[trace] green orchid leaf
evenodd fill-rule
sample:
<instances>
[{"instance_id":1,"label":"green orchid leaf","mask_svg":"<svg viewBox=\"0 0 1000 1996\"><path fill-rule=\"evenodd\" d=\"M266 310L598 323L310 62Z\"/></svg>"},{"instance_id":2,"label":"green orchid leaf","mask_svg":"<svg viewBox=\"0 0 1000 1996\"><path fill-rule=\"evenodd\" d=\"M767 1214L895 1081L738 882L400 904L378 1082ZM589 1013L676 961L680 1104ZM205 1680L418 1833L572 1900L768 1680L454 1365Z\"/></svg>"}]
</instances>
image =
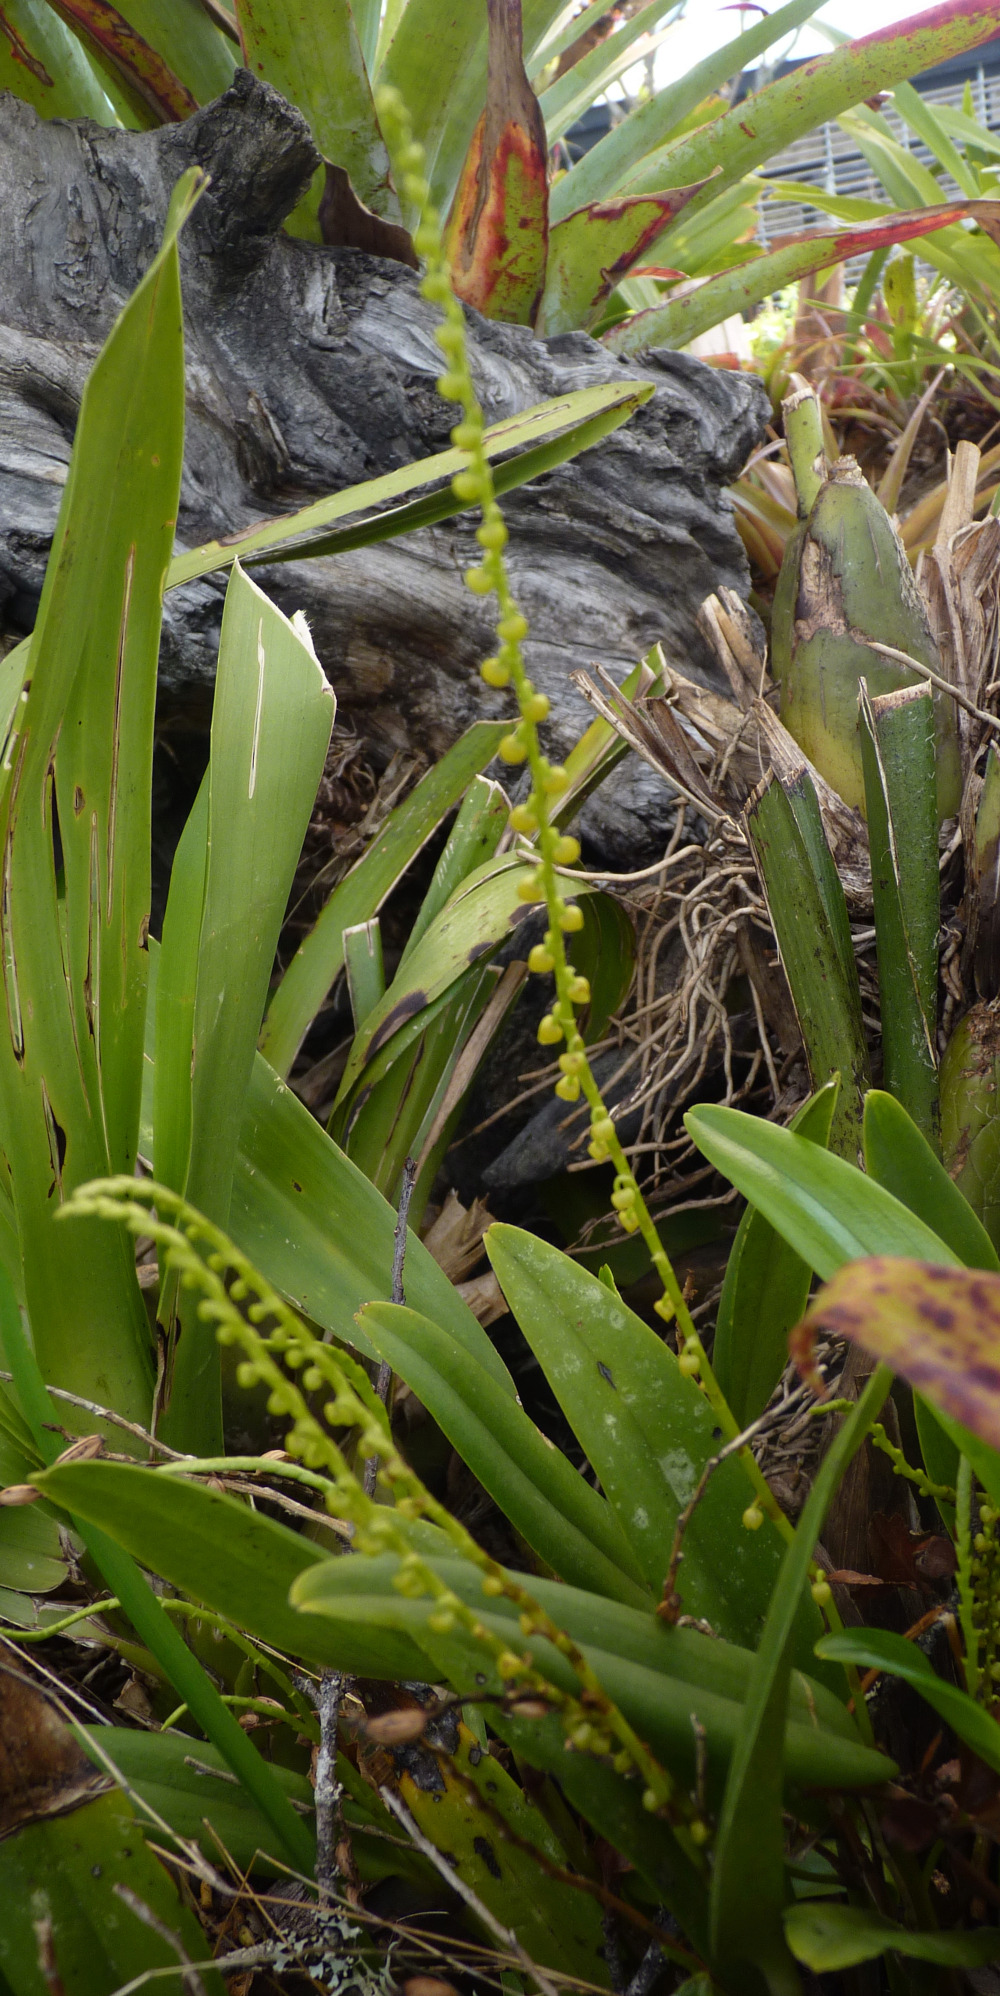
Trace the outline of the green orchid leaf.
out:
<instances>
[{"instance_id":1,"label":"green orchid leaf","mask_svg":"<svg viewBox=\"0 0 1000 1996\"><path fill-rule=\"evenodd\" d=\"M374 1303L360 1314L367 1340L411 1388L503 1512L544 1563L572 1584L638 1606L646 1595L641 1568L610 1507L540 1434L518 1403L493 1396L481 1367L438 1327L408 1308Z\"/></svg>"},{"instance_id":2,"label":"green orchid leaf","mask_svg":"<svg viewBox=\"0 0 1000 1996\"><path fill-rule=\"evenodd\" d=\"M880 1366L835 1437L817 1473L771 1598L764 1631L749 1677L741 1732L731 1762L718 1831L711 1894L712 1957L730 1977L745 1972L752 1963L772 1989L789 1987L787 1947L780 1919L786 1892L782 1784L782 1745L787 1723L788 1695L796 1616L828 1508L849 1465L888 1395L892 1375Z\"/></svg>"},{"instance_id":3,"label":"green orchid leaf","mask_svg":"<svg viewBox=\"0 0 1000 1996\"><path fill-rule=\"evenodd\" d=\"M898 1677L916 1689L935 1712L987 1765L1000 1773L1000 1724L966 1692L940 1678L919 1645L900 1636L880 1629L849 1629L823 1637L817 1645L817 1654L826 1659L846 1663L860 1669L877 1669Z\"/></svg>"},{"instance_id":4,"label":"green orchid leaf","mask_svg":"<svg viewBox=\"0 0 1000 1996\"><path fill-rule=\"evenodd\" d=\"M741 1429L757 1419L766 1407L788 1361L788 1334L801 1319L808 1300L813 1271L752 1204L743 1215L728 1261L718 1311L712 1361L716 1377ZM838 1083L830 1083L801 1108L790 1126L800 1135L823 1147L828 1142Z\"/></svg>"},{"instance_id":5,"label":"green orchid leaf","mask_svg":"<svg viewBox=\"0 0 1000 1996\"><path fill-rule=\"evenodd\" d=\"M996 1959L1000 1952L1000 1938L994 1929L959 1932L942 1931L916 1932L903 1928L869 1908L847 1905L825 1899L799 1902L785 1911L785 1934L793 1956L816 1974L842 1971L890 1952L905 1958L933 1963L944 1968L973 1968Z\"/></svg>"},{"instance_id":6,"label":"green orchid leaf","mask_svg":"<svg viewBox=\"0 0 1000 1996\"><path fill-rule=\"evenodd\" d=\"M490 1260L518 1321L588 1459L651 1588L658 1597L662 1591L677 1521L719 1445L711 1408L698 1387L681 1373L675 1353L596 1278L549 1244L510 1226L493 1226L485 1237ZM770 1531L748 1532L740 1521L750 1499L742 1466L732 1458L715 1470L686 1529L678 1585L686 1613L707 1619L719 1634L755 1647L781 1562L780 1546ZM809 1604L800 1632L803 1658L808 1656L814 1619ZM723 1542L729 1551L723 1566L717 1548Z\"/></svg>"},{"instance_id":7,"label":"green orchid leaf","mask_svg":"<svg viewBox=\"0 0 1000 1996\"><path fill-rule=\"evenodd\" d=\"M938 1235L965 1266L996 1271L1000 1268L1000 1259L984 1227L911 1117L895 1098L882 1090L870 1090L865 1099L863 1133L866 1172Z\"/></svg>"},{"instance_id":8,"label":"green orchid leaf","mask_svg":"<svg viewBox=\"0 0 1000 1996\"><path fill-rule=\"evenodd\" d=\"M849 1163L819 1148L805 1137L739 1111L712 1105L695 1108L685 1116L685 1127L702 1153L757 1207L811 1268L825 1281L843 1264L873 1253L912 1257L955 1266L958 1258L941 1238L897 1199Z\"/></svg>"},{"instance_id":9,"label":"green orchid leaf","mask_svg":"<svg viewBox=\"0 0 1000 1996\"><path fill-rule=\"evenodd\" d=\"M0 1885L4 1914L0 1927L0 1972L13 1996L48 1996L52 1986L39 1961L39 1925L45 1923L61 1987L75 1996L102 1996L137 1977L178 1969L178 1947L183 1948L188 1960L204 1961L207 1947L200 1925L181 1895L181 1888L147 1848L129 1801L113 1791L59 1816L31 1823L0 1843ZM207 1992L221 1996L225 1985L216 1970L200 1970ZM116 1887L133 1896L151 1917L142 1919Z\"/></svg>"}]
</instances>

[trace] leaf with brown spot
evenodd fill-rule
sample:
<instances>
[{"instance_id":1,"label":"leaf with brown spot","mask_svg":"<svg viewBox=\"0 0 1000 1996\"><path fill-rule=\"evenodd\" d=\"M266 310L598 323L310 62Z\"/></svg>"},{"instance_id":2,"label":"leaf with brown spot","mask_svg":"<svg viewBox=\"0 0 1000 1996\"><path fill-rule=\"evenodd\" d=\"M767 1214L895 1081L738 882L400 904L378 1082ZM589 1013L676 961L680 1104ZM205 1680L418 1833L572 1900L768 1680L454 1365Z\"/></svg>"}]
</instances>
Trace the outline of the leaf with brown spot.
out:
<instances>
[{"instance_id":1,"label":"leaf with brown spot","mask_svg":"<svg viewBox=\"0 0 1000 1996\"><path fill-rule=\"evenodd\" d=\"M85 43L90 42L113 66L126 86L151 110L158 122L181 122L198 108L198 101L157 50L139 34L109 0L50 0L52 4L69 26L77 31Z\"/></svg>"},{"instance_id":2,"label":"leaf with brown spot","mask_svg":"<svg viewBox=\"0 0 1000 1996\"><path fill-rule=\"evenodd\" d=\"M533 324L544 284L548 242L548 160L544 119L523 67L521 0L487 0L489 25L487 99L464 164L449 218L445 243L455 294L488 317L521 324Z\"/></svg>"},{"instance_id":3,"label":"leaf with brown spot","mask_svg":"<svg viewBox=\"0 0 1000 1996\"><path fill-rule=\"evenodd\" d=\"M819 1293L801 1328L851 1340L886 1363L934 1405L995 1449L1000 1447L1000 1275L900 1258L878 1256L844 1265Z\"/></svg>"}]
</instances>

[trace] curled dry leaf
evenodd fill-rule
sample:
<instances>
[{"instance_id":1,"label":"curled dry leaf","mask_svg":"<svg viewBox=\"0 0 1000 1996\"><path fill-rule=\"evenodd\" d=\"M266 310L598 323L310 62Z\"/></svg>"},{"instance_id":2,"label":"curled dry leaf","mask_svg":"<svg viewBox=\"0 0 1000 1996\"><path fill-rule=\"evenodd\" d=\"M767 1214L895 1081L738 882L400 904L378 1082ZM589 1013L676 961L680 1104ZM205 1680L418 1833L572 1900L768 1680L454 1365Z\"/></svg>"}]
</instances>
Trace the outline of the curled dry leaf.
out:
<instances>
[{"instance_id":1,"label":"curled dry leaf","mask_svg":"<svg viewBox=\"0 0 1000 1996\"><path fill-rule=\"evenodd\" d=\"M799 1367L817 1331L849 1339L883 1361L934 1404L994 1448L1000 1447L1000 1274L961 1269L901 1258L874 1257L847 1264L823 1287L791 1343Z\"/></svg>"}]
</instances>

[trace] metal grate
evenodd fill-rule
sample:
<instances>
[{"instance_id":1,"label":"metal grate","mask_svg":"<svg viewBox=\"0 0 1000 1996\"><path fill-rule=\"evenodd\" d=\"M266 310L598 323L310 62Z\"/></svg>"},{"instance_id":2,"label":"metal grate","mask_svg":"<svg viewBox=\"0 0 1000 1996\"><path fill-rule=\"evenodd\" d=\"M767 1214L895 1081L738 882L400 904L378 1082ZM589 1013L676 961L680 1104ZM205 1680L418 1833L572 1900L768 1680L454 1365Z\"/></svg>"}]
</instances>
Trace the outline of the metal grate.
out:
<instances>
[{"instance_id":1,"label":"metal grate","mask_svg":"<svg viewBox=\"0 0 1000 1996\"><path fill-rule=\"evenodd\" d=\"M764 170L770 178L812 183L831 194L885 201L885 190L847 133L836 123L820 126L771 159ZM794 199L783 200L779 192L768 189L759 203L759 241L768 248L778 236L832 223L826 212ZM1000 55L988 65L980 63L969 77L975 116L991 130L1000 133ZM883 114L894 135L919 162L932 166L934 157L889 104ZM966 78L929 87L916 86L928 104L962 108ZM941 198L945 200L958 191L948 176L940 176ZM851 278L863 267L863 258L848 270Z\"/></svg>"}]
</instances>

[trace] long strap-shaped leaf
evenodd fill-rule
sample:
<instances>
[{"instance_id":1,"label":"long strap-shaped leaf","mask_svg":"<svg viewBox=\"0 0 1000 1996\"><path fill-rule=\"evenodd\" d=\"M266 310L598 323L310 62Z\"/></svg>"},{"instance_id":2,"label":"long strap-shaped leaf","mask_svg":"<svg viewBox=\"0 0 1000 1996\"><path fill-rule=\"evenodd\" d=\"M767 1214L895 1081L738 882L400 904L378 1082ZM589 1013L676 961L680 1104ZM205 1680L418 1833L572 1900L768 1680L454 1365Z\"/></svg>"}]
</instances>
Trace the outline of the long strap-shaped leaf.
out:
<instances>
[{"instance_id":1,"label":"long strap-shaped leaf","mask_svg":"<svg viewBox=\"0 0 1000 1996\"><path fill-rule=\"evenodd\" d=\"M45 1372L66 1387L142 1420L148 1416L152 1371L148 1328L128 1245L91 1220L72 1236L52 1223L65 1194L97 1173L134 1168L140 1107L149 901L151 762L162 581L170 553L181 476L184 398L183 339L176 235L194 197L197 176L191 173L176 189L163 247L111 333L88 381L30 655L30 687L15 713L0 774L0 842L3 882L0 920L5 1027L0 1032L0 1120L18 1224L25 1290L37 1354ZM65 919L56 893L55 792L65 874Z\"/></svg>"},{"instance_id":2,"label":"long strap-shaped leaf","mask_svg":"<svg viewBox=\"0 0 1000 1996\"><path fill-rule=\"evenodd\" d=\"M227 594L216 684L206 803L194 807L206 843L201 863L201 895L191 889L189 854L182 853L179 914L169 905L160 962L166 978L158 993L157 1029L166 1033L156 1103L162 1123L155 1136L157 1170L161 1148L178 1177L168 1181L220 1225L228 1225L230 1197L242 1119L279 931L328 746L336 704L303 624L291 623L235 565ZM219 1347L192 1310L183 1315L163 1427L180 1448L210 1453L222 1447ZM175 1030L174 999L181 1003L187 1032ZM187 1156L174 1128L179 1117L187 1133ZM191 993L174 988L195 972ZM175 980L174 959L178 953L184 970Z\"/></svg>"},{"instance_id":3,"label":"long strap-shaped leaf","mask_svg":"<svg viewBox=\"0 0 1000 1996\"><path fill-rule=\"evenodd\" d=\"M288 516L270 520L224 541L213 541L177 556L170 565L166 587L171 588L241 560L280 560L342 552L438 522L464 510L466 503L456 498L449 481L465 467L465 455L454 448L320 500ZM629 381L572 391L491 426L484 435L484 450L495 463L494 480L498 496L579 454L632 416L653 392L654 383ZM441 487L423 498L402 505L405 495L429 486ZM353 521L353 525L335 527L337 521Z\"/></svg>"},{"instance_id":4,"label":"long strap-shaped leaf","mask_svg":"<svg viewBox=\"0 0 1000 1996\"><path fill-rule=\"evenodd\" d=\"M743 1726L731 1764L719 1828L711 1893L711 1936L714 1961L730 1976L753 1964L771 1996L795 1996L800 1984L783 1939L781 1915L785 1894L781 1772L795 1617L828 1507L847 1468L888 1394L893 1379L887 1367L879 1367L831 1446L816 1477L794 1539L786 1553L748 1687ZM749 1979L737 1985L749 1993L753 1985Z\"/></svg>"}]
</instances>

